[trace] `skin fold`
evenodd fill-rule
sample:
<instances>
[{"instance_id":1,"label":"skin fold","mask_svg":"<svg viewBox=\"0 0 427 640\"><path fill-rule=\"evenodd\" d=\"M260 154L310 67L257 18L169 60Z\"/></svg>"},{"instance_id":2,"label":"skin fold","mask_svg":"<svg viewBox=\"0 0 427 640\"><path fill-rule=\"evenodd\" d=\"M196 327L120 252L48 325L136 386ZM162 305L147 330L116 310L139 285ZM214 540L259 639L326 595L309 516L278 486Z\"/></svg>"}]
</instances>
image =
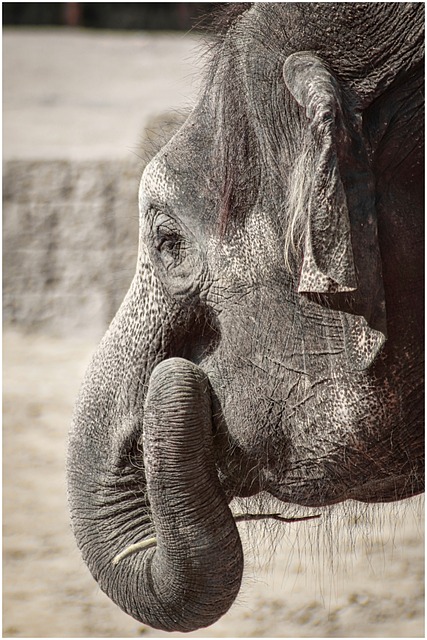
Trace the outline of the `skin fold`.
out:
<instances>
[{"instance_id":1,"label":"skin fold","mask_svg":"<svg viewBox=\"0 0 427 640\"><path fill-rule=\"evenodd\" d=\"M68 487L73 531L85 562L102 589L128 614L158 629L188 631L212 624L229 609L239 590L244 558L230 503L233 497L267 492L284 502L319 507L345 501L384 502L404 499L424 491L423 391L423 208L424 154L423 131L423 8L421 4L256 3L236 10L210 52L204 91L186 123L145 169L139 191L140 229L138 265L129 292L94 356L79 394L69 440Z\"/></svg>"}]
</instances>

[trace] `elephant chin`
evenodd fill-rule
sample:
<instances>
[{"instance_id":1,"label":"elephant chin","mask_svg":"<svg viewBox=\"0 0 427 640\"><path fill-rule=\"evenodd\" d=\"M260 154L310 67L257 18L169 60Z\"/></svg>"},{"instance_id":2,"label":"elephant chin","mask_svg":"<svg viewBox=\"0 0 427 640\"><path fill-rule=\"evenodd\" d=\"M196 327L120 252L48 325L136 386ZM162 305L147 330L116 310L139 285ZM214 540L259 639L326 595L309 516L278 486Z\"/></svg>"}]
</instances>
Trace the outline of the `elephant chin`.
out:
<instances>
[{"instance_id":1,"label":"elephant chin","mask_svg":"<svg viewBox=\"0 0 427 640\"><path fill-rule=\"evenodd\" d=\"M211 625L227 611L239 593L243 570L243 552L237 528L218 478L213 455L210 384L202 370L187 360L172 358L158 364L151 375L145 403L142 441L146 482L145 507L149 503L151 525L149 532L145 531L141 540L130 539L126 533L132 516L134 522L142 519L143 505L136 506L115 498L118 512L127 512L127 521L119 514L114 524L114 509L110 513L109 534L102 531L102 524L97 527L104 539L91 542L84 539L80 546L85 560L103 591L128 614L146 624L162 630L187 632ZM74 512L73 525L77 537L87 535L87 513L83 519Z\"/></svg>"}]
</instances>

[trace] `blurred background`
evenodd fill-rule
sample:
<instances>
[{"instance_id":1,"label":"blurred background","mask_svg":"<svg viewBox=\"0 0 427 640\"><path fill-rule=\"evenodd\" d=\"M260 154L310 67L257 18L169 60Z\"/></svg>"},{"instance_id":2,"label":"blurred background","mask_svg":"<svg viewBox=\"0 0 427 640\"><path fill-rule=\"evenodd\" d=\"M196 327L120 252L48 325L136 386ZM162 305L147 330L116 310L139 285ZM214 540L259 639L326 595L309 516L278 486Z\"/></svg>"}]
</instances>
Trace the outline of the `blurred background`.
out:
<instances>
[{"instance_id":1,"label":"blurred background","mask_svg":"<svg viewBox=\"0 0 427 640\"><path fill-rule=\"evenodd\" d=\"M77 26L100 29L166 30L187 30L194 27L201 28L201 17L206 18L209 22L209 17L216 3L200 3L196 2L180 3L147 3L127 2L105 3L101 2L87 3L45 3L5 2L3 6L3 25L33 25Z\"/></svg>"},{"instance_id":2,"label":"blurred background","mask_svg":"<svg viewBox=\"0 0 427 640\"><path fill-rule=\"evenodd\" d=\"M138 243L137 187L146 162L183 122L201 90L205 45L210 42L210 21L219 3L4 3L3 8L3 601L3 637L158 637L170 635L153 631L128 617L102 594L82 562L69 529L65 482L66 441L75 397L92 353L116 312L133 276ZM376 509L342 507L324 511L322 519L271 530L258 525L240 525L247 553L244 586L232 610L213 627L189 635L212 637L422 637L424 633L423 503L419 499Z\"/></svg>"}]
</instances>

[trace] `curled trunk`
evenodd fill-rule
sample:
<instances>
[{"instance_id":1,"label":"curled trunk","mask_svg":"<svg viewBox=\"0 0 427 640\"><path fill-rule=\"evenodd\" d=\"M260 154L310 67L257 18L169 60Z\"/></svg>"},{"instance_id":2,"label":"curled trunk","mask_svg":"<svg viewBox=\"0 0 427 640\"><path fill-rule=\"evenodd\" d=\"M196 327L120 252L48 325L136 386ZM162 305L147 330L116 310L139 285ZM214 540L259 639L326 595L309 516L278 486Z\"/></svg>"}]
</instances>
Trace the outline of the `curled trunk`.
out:
<instances>
[{"instance_id":1,"label":"curled trunk","mask_svg":"<svg viewBox=\"0 0 427 640\"><path fill-rule=\"evenodd\" d=\"M73 517L73 528L84 558L101 588L126 612L142 622L167 631L189 631L212 624L229 609L240 588L243 564L241 543L234 520L216 474L212 443L209 381L201 370L187 360L172 358L159 364L151 375L144 409L143 428L133 425L138 450L143 449L144 469L136 469L131 480L128 471L114 470L115 482L111 480L111 470L104 473L95 468L69 469L70 500ZM81 473L93 478L92 492L82 496ZM148 545L145 549L138 543L148 538Z\"/></svg>"}]
</instances>

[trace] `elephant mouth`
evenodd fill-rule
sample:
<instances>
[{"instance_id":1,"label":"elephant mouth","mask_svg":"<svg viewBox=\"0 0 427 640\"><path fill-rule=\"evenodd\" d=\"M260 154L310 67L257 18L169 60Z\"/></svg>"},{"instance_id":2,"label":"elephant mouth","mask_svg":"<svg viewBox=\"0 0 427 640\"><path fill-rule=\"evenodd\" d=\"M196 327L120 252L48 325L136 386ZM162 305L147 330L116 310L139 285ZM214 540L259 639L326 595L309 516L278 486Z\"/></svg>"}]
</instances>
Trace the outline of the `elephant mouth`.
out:
<instances>
[{"instance_id":1,"label":"elephant mouth","mask_svg":"<svg viewBox=\"0 0 427 640\"><path fill-rule=\"evenodd\" d=\"M397 500L402 500L423 493L425 489L423 472L418 473L413 473L409 480L407 475L398 475L390 478L379 480L373 480L354 489L349 491L345 499L351 499L371 504L376 503L393 502Z\"/></svg>"},{"instance_id":2,"label":"elephant mouth","mask_svg":"<svg viewBox=\"0 0 427 640\"><path fill-rule=\"evenodd\" d=\"M425 489L424 477L421 471L410 475L395 475L378 480L370 480L364 483L360 483L352 487L342 488L334 485L330 481L326 483L319 481L316 487L317 493L313 493L312 487L305 489L302 482L297 491L290 490L272 482L265 490L281 502L297 504L304 507L317 508L327 507L350 500L369 504L393 502L406 499L422 493Z\"/></svg>"}]
</instances>

